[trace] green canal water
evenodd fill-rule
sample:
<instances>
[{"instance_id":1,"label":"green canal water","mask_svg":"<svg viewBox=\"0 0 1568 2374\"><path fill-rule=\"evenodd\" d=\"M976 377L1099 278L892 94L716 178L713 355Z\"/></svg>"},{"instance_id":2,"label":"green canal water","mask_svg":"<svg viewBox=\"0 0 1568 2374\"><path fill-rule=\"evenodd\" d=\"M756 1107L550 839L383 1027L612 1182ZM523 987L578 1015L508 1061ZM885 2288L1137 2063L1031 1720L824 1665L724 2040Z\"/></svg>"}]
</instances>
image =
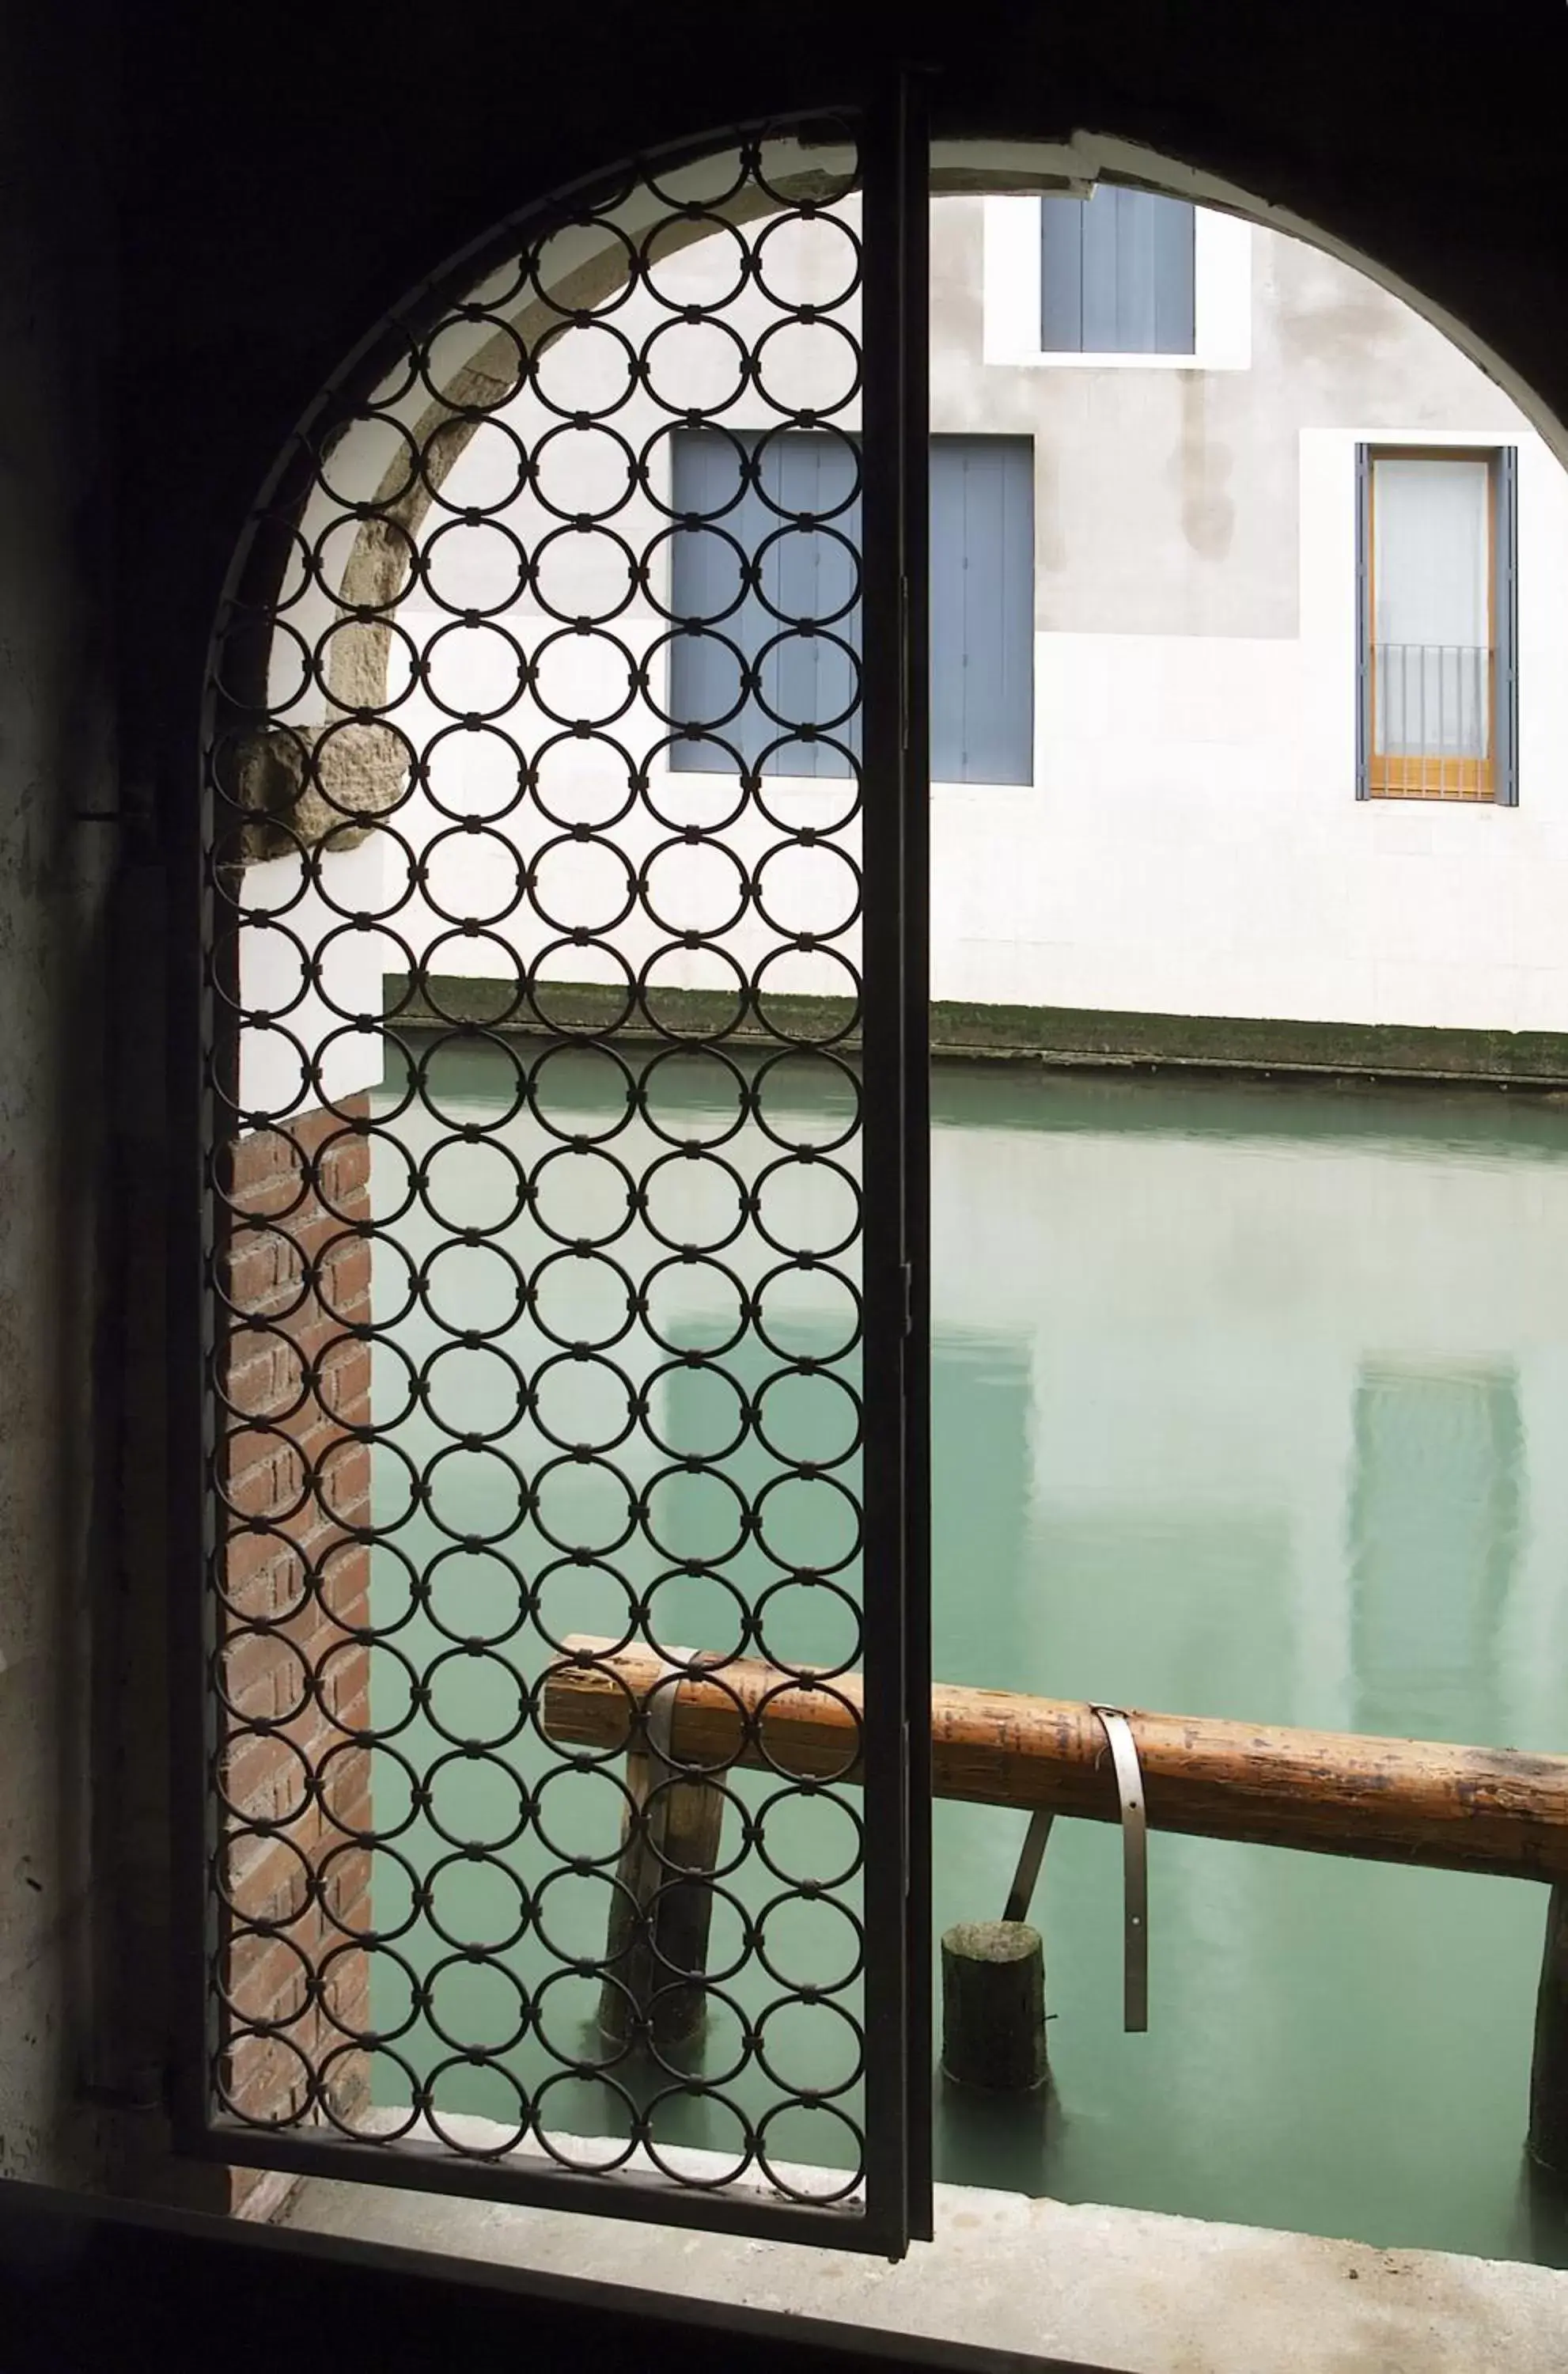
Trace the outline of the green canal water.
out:
<instances>
[{"instance_id":1,"label":"green canal water","mask_svg":"<svg viewBox=\"0 0 1568 2374\"><path fill-rule=\"evenodd\" d=\"M938 1679L1193 1713L1544 1749L1568 1748L1568 1105L1494 1095L1156 1083L956 1064L937 1071L932 1148L934 1661ZM377 1956L374 2016L404 2059L377 2068L383 2101L438 2068L439 2106L504 2121L555 2071L544 2123L583 2136L618 2132L611 2097L565 2069L588 2049L594 1997L569 1960L601 1946L620 1800L609 1774L544 1777L553 1759L522 1721L521 1687L556 1637L625 1629L625 1578L647 1590L662 1569L616 1542L626 1516L603 1470L561 1467L547 1479L552 1533L599 1546L593 1566L518 1548L520 1496L505 1463L452 1437L489 1435L536 1477L542 1448L517 1428L517 1380L549 1352L511 1311L509 1197L548 1147L503 1052L451 1049L431 1063L423 1108L389 1087L376 1158L378 1324L378 1522L396 1528L377 1553L374 1722L397 1734L377 1758L377 1827L407 1826L377 1863L378 1930L405 1929L399 1957ZM1064 1822L1053 1835L1034 1914L1046 1937L1052 2086L1020 2106L934 2090L938 2179L1410 2245L1562 2260L1562 2211L1531 2192L1521 2156L1544 1892L1527 1886L1157 1836L1152 1840L1150 2032L1121 2033L1119 1840L1109 1828ZM854 1484L845 1317L820 1287L775 1317L775 1341L821 1367L774 1390L773 1436ZM935 1815L935 1924L1000 1916L1025 1821L1010 1811L940 1804ZM661 1425L672 1456L716 1457L743 1495L761 1488L755 1448L731 1448L732 1390L703 1366L664 1379ZM781 1866L828 1877L855 1853L846 1813L741 1775L735 1794L766 1823ZM770 1912L772 1959L792 1983L834 1987L853 1967L849 1887ZM733 1594L685 1574L658 1586L659 1637L689 1648L735 1646L736 1607L767 1587L755 1543L726 1567ZM851 2030L785 2007L768 2035L775 2074L859 2110ZM855 1653L847 1568L843 1598L784 1591L767 1611L771 1653L822 1663ZM663 1334L758 1389L760 1353L724 1355L723 1300L674 1281ZM844 1556L842 1506L805 1489L778 1512L774 1560L820 1568ZM604 1057L555 1054L549 1093L588 1136L614 1119L620 1091ZM562 1439L610 1440L616 1384L582 1365L556 1370ZM687 1556L714 1557L728 1520L702 1475L676 1475L667 1529ZM778 2157L843 2166L845 2131L823 2106L778 2116L768 2144ZM717 2102L671 2099L657 2133L725 2151L742 2122ZM844 1095L801 1090L787 1134L841 1135ZM741 2010L718 2016L706 2066L721 2069L761 2000L738 1982ZM698 1064L661 1090L699 1136L711 1087ZM614 1293L584 1269L571 1287L583 1335L613 1321ZM549 1855L591 1865L555 1881L531 1932L523 1906ZM408 1774L446 1756L427 1812L415 1807ZM428 1500L415 1502L404 1466L440 1451ZM749 2116L766 2106L754 2072L727 2088ZM714 1967L741 1936L739 1911L720 1910ZM536 2027L525 2037L521 1999L550 1976ZM540 1629L517 1630L525 1562ZM413 1875L432 1872L431 1916L415 1917ZM780 1888L733 1882L752 1916ZM532 1787L537 1836L509 1846ZM427 1362L428 1405L411 1404L409 1373ZM497 1228L487 1244L449 1242L454 1228ZM475 1760L452 1745L477 1736L499 1745Z\"/></svg>"}]
</instances>

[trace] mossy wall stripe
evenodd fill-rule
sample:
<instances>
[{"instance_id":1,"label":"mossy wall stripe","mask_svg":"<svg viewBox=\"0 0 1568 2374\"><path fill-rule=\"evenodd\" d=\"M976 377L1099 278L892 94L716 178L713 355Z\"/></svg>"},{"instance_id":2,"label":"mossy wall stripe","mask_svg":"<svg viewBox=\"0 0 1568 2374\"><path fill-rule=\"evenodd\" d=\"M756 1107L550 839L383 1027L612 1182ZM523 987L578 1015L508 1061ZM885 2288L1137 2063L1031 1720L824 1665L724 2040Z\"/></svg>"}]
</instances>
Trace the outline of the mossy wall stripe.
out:
<instances>
[{"instance_id":1,"label":"mossy wall stripe","mask_svg":"<svg viewBox=\"0 0 1568 2374\"><path fill-rule=\"evenodd\" d=\"M1194 1017L1108 1010L938 1002L930 1009L933 1055L1094 1068L1153 1068L1568 1087L1568 1034L1237 1017ZM626 1019L627 993L604 984L550 984L543 1017L513 982L449 977L430 979L411 995L406 976L387 977L387 1013L394 1023L423 1028L466 1022L535 1036L560 1029L612 1029L627 1039L657 1035L641 1017ZM741 1014L737 996L722 992L660 989L657 1010L670 1028L712 1031L726 1028L736 1039L855 1044L853 1005L848 999L780 997Z\"/></svg>"}]
</instances>

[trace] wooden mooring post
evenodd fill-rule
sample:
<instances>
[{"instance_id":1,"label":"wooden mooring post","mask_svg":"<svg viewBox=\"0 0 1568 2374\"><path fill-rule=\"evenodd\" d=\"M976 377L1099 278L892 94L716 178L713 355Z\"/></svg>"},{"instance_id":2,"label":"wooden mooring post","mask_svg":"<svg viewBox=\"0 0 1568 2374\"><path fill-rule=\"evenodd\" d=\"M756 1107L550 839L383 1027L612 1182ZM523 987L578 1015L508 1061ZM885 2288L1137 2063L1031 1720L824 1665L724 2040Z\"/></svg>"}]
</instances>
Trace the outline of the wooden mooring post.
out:
<instances>
[{"instance_id":1,"label":"wooden mooring post","mask_svg":"<svg viewBox=\"0 0 1568 2374\"><path fill-rule=\"evenodd\" d=\"M642 2040L661 2053L678 2053L695 2047L706 2023L704 1985L713 1902L712 1877L720 1855L725 1799L722 1788L678 1773L671 1737L681 1684L665 1667L664 1686L643 1701L644 1734L628 1746L625 1769L628 1795L610 1911L599 2013L600 2031L615 2045Z\"/></svg>"},{"instance_id":2,"label":"wooden mooring post","mask_svg":"<svg viewBox=\"0 0 1568 2374\"><path fill-rule=\"evenodd\" d=\"M1538 2164L1568 2177L1568 1757L1128 1710L1152 1829L1548 1883L1550 1892L1535 2033L1528 2147ZM932 1691L932 1786L938 1797L1117 1823L1121 1802L1102 1722L1091 1705L943 1685ZM680 1681L669 1752L686 1771L766 1767L782 1775L854 1783L860 1684L850 1675L814 1684L755 1660L727 1660L711 1681L695 1674ZM564 1744L637 1749L646 1721L638 1712L669 1668L649 1650L584 1639L567 1642L568 1656L546 1675L542 1720L547 1735ZM691 1881L662 1875L673 1907L689 1886L685 1913L670 1912L672 1946L655 1945L654 1976L663 1975L673 2022L680 2002L696 2000L712 1895L698 1875L716 1866L720 1839L693 1805L680 1860ZM711 1784L685 1780L665 1792L716 1796Z\"/></svg>"},{"instance_id":3,"label":"wooden mooring post","mask_svg":"<svg viewBox=\"0 0 1568 2374\"><path fill-rule=\"evenodd\" d=\"M1037 1930L1024 1922L1004 1921L956 1923L942 1935L942 2072L955 2084L994 2093L1026 2094L1038 2090L1047 2075L1043 1941Z\"/></svg>"}]
</instances>

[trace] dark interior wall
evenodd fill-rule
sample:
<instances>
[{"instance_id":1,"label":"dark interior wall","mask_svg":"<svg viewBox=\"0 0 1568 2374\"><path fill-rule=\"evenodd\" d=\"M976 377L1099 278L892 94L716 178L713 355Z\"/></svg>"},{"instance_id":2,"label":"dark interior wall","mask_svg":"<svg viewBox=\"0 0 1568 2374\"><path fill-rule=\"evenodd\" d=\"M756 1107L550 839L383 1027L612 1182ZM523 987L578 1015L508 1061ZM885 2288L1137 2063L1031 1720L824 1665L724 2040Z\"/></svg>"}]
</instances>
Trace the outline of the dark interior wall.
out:
<instances>
[{"instance_id":1,"label":"dark interior wall","mask_svg":"<svg viewBox=\"0 0 1568 2374\"><path fill-rule=\"evenodd\" d=\"M111 335L107 73L76 65L63 17L49 27L15 9L0 11L0 2172L84 2179L99 2168L99 2127L81 2091L92 1988L90 1770L95 1639L107 1568L99 1451L112 1414L93 1376L102 1336L104 937L115 829L83 817L112 807L115 795L110 533L111 440L105 403Z\"/></svg>"}]
</instances>

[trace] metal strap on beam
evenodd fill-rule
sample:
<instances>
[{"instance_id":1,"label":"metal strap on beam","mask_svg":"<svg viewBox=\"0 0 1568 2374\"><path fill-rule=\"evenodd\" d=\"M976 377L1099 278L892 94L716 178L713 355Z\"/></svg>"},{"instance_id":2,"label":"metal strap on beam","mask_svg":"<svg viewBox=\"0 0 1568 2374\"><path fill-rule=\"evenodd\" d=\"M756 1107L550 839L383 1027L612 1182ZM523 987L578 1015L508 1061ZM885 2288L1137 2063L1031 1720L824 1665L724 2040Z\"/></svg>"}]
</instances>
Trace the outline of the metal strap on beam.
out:
<instances>
[{"instance_id":1,"label":"metal strap on beam","mask_svg":"<svg viewBox=\"0 0 1568 2374\"><path fill-rule=\"evenodd\" d=\"M1129 2033L1146 2033L1148 2023L1148 1950L1147 1824L1142 1779L1137 1746L1124 1710L1096 1704L1093 1709L1104 1729L1112 1757L1120 1804L1123 1848L1124 1909L1124 2031Z\"/></svg>"}]
</instances>

